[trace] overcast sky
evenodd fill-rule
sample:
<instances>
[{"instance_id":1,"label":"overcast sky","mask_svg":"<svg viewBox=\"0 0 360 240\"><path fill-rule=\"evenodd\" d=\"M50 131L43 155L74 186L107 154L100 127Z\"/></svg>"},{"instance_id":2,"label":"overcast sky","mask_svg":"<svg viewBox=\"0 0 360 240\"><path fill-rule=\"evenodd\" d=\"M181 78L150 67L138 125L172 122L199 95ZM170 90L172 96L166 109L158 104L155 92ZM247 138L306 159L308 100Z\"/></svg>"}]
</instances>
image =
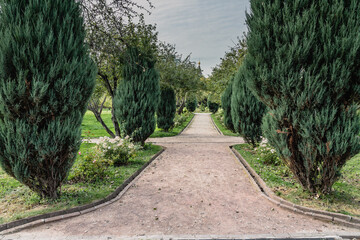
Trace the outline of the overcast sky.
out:
<instances>
[{"instance_id":1,"label":"overcast sky","mask_svg":"<svg viewBox=\"0 0 360 240\"><path fill-rule=\"evenodd\" d=\"M237 36L242 36L246 30L245 19L245 11L249 9L249 0L151 0L155 8L150 16L145 16L147 23L156 23L159 34L159 40L169 43L176 44L176 48L179 53L185 55L192 53L192 60L201 62L201 66L205 75L210 74L213 67L220 62L220 58L224 56L225 51L229 49L237 39Z\"/></svg>"}]
</instances>

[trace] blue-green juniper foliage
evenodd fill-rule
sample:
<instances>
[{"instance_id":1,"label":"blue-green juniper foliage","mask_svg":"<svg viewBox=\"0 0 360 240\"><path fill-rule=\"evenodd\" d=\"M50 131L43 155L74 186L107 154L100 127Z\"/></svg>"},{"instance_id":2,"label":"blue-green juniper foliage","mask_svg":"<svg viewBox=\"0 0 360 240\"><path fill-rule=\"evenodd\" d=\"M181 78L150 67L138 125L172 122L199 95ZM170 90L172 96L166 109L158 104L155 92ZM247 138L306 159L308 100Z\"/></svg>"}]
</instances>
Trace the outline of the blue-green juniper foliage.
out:
<instances>
[{"instance_id":1,"label":"blue-green juniper foliage","mask_svg":"<svg viewBox=\"0 0 360 240\"><path fill-rule=\"evenodd\" d=\"M219 107L219 104L210 100L208 100L207 103L208 107L210 112L214 114L218 111Z\"/></svg>"},{"instance_id":2,"label":"blue-green juniper foliage","mask_svg":"<svg viewBox=\"0 0 360 240\"><path fill-rule=\"evenodd\" d=\"M263 1L251 0L251 13L247 15L248 33L247 41L248 47L248 53L245 61L249 86L257 97L271 109L264 119L263 131L267 139L276 149L281 158L285 161L303 187L311 192L329 193L333 184L338 179L340 170L347 160L359 152L359 118L357 113L360 91L360 0L293 0L289 1L275 0L267 0Z\"/></svg>"},{"instance_id":3,"label":"blue-green juniper foliage","mask_svg":"<svg viewBox=\"0 0 360 240\"><path fill-rule=\"evenodd\" d=\"M171 87L163 85L165 86L161 86L160 99L157 109L156 116L157 114L157 124L158 128L162 129L165 131L169 131L174 125L174 120L176 112L176 98L174 90Z\"/></svg>"},{"instance_id":4,"label":"blue-green juniper foliage","mask_svg":"<svg viewBox=\"0 0 360 240\"><path fill-rule=\"evenodd\" d=\"M266 110L266 106L255 97L246 84L245 70L242 65L234 78L232 87L231 104L231 112L232 122L234 126L235 131L244 137L247 143L251 144L254 146L261 141L262 131L261 129L263 116Z\"/></svg>"},{"instance_id":5,"label":"blue-green juniper foliage","mask_svg":"<svg viewBox=\"0 0 360 240\"><path fill-rule=\"evenodd\" d=\"M147 47L129 46L127 49L124 59L125 63L123 69L123 79L120 83L113 101L113 106L115 109L115 114L120 124L123 131L123 135L127 135L133 139L133 141L144 144L146 139L154 132L156 126L155 117L155 113L158 105L160 92L159 79L159 74L155 67L155 59L151 51L144 49Z\"/></svg>"},{"instance_id":6,"label":"blue-green juniper foliage","mask_svg":"<svg viewBox=\"0 0 360 240\"><path fill-rule=\"evenodd\" d=\"M190 112L194 112L196 110L197 106L197 100L196 95L195 97L193 93L192 95L188 96L186 100L186 109Z\"/></svg>"},{"instance_id":7,"label":"blue-green juniper foliage","mask_svg":"<svg viewBox=\"0 0 360 240\"><path fill-rule=\"evenodd\" d=\"M25 1L13 0L2 0L0 4L0 33L1 37L0 46L0 165L10 175L43 197L54 199L59 196L59 189L74 161L81 142L81 124L87 105L88 100L93 90L96 71L96 67L89 56L87 48L84 44L85 32L79 4L72 0L29 0Z\"/></svg>"},{"instance_id":8,"label":"blue-green juniper foliage","mask_svg":"<svg viewBox=\"0 0 360 240\"><path fill-rule=\"evenodd\" d=\"M223 111L223 116L224 120L223 120L225 127L232 131L233 132L235 132L234 126L232 121L231 110L231 103L232 93L233 77L232 77L229 82L226 88L221 97L221 103L224 113Z\"/></svg>"}]
</instances>

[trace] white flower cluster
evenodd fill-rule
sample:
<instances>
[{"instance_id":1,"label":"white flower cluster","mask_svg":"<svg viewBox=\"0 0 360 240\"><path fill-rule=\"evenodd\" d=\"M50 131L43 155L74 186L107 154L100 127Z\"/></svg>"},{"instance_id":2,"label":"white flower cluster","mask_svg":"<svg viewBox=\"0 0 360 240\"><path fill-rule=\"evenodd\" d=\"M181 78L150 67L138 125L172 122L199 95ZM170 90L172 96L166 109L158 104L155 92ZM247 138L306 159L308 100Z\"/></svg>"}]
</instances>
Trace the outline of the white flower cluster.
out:
<instances>
[{"instance_id":1,"label":"white flower cluster","mask_svg":"<svg viewBox=\"0 0 360 240\"><path fill-rule=\"evenodd\" d=\"M267 152L276 153L276 151L273 147L266 143L261 143L259 147L254 148L255 152L256 151L260 150L260 152Z\"/></svg>"},{"instance_id":2,"label":"white flower cluster","mask_svg":"<svg viewBox=\"0 0 360 240\"><path fill-rule=\"evenodd\" d=\"M98 145L104 152L111 150L117 151L115 150L122 149L123 151L127 151L130 154L132 154L137 150L141 149L141 146L133 143L131 138L128 136L124 137L126 138L121 138L117 136L118 137L113 138L107 137L101 137L100 136Z\"/></svg>"},{"instance_id":3,"label":"white flower cluster","mask_svg":"<svg viewBox=\"0 0 360 240\"><path fill-rule=\"evenodd\" d=\"M131 142L131 140L129 136L127 136L123 139L118 136L114 138L106 137L101 137L99 138L99 142L98 144L104 149L110 149L118 147L126 147L130 149L135 149L135 144Z\"/></svg>"}]
</instances>

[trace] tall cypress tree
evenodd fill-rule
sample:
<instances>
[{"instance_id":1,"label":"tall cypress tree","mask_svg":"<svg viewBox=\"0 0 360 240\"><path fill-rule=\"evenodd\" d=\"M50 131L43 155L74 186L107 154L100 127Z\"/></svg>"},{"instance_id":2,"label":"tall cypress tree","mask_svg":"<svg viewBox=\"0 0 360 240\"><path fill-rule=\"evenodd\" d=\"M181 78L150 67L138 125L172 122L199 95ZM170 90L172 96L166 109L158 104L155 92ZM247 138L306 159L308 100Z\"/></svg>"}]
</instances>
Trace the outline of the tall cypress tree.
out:
<instances>
[{"instance_id":1,"label":"tall cypress tree","mask_svg":"<svg viewBox=\"0 0 360 240\"><path fill-rule=\"evenodd\" d=\"M219 104L216 102L214 102L208 99L207 104L208 107L210 112L214 114L218 111L219 107Z\"/></svg>"},{"instance_id":2,"label":"tall cypress tree","mask_svg":"<svg viewBox=\"0 0 360 240\"><path fill-rule=\"evenodd\" d=\"M262 132L261 128L263 116L266 109L266 106L256 98L247 86L246 82L245 71L246 71L242 65L239 70L235 76L233 81L231 101L231 112L232 122L234 126L235 131L242 135L245 139L247 143L251 144L254 146L261 141Z\"/></svg>"},{"instance_id":3,"label":"tall cypress tree","mask_svg":"<svg viewBox=\"0 0 360 240\"><path fill-rule=\"evenodd\" d=\"M0 46L0 165L10 175L43 197L55 199L59 194L58 189L65 178L75 159L81 142L81 124L87 105L88 100L93 90L96 71L96 67L88 55L87 48L84 44L85 32L79 6L74 0L30 0L26 1L9 0L1 1L0 30L1 37Z\"/></svg>"},{"instance_id":4,"label":"tall cypress tree","mask_svg":"<svg viewBox=\"0 0 360 240\"><path fill-rule=\"evenodd\" d=\"M247 22L249 30L247 41L248 47L248 54L246 60L249 85L253 91L271 110L265 118L264 123L265 136L288 165L302 186L312 192L319 192L326 193L330 191L333 184L338 178L340 170L345 163L359 151L359 118L357 112L360 89L360 1L356 0L325 0L261 1L251 0L251 14L247 14Z\"/></svg>"},{"instance_id":5,"label":"tall cypress tree","mask_svg":"<svg viewBox=\"0 0 360 240\"><path fill-rule=\"evenodd\" d=\"M233 81L234 77L232 77L227 86L227 87L221 97L222 109L223 107L224 113L224 124L226 127L227 128L232 131L235 132L234 126L232 120L231 111L231 107L232 89Z\"/></svg>"},{"instance_id":6,"label":"tall cypress tree","mask_svg":"<svg viewBox=\"0 0 360 240\"><path fill-rule=\"evenodd\" d=\"M164 129L165 131L169 131L169 129L173 127L174 123L174 119L176 111L176 99L174 90L171 87L167 86L161 86L160 97L159 106L158 104L157 111L157 122L158 128Z\"/></svg>"},{"instance_id":7,"label":"tall cypress tree","mask_svg":"<svg viewBox=\"0 0 360 240\"><path fill-rule=\"evenodd\" d=\"M195 95L190 95L192 96L188 96L186 100L186 107L188 111L193 112L196 110L197 106L197 99Z\"/></svg>"},{"instance_id":8,"label":"tall cypress tree","mask_svg":"<svg viewBox=\"0 0 360 240\"><path fill-rule=\"evenodd\" d=\"M145 141L154 131L156 126L155 117L155 113L158 105L160 92L159 79L159 74L155 68L155 60L153 54L144 50L141 51L142 48L135 46L129 46L124 57L125 61L123 69L123 79L120 83L113 101L113 106L115 109L115 114L121 126L124 135L129 135L134 141L144 145Z\"/></svg>"}]
</instances>

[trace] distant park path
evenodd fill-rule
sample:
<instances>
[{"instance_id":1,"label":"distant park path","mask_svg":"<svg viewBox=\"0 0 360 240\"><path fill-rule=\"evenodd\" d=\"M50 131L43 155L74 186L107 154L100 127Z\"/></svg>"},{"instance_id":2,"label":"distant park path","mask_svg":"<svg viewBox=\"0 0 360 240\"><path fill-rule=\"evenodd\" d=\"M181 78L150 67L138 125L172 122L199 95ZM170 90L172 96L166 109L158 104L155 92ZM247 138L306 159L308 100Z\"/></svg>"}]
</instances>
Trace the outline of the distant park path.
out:
<instances>
[{"instance_id":1,"label":"distant park path","mask_svg":"<svg viewBox=\"0 0 360 240\"><path fill-rule=\"evenodd\" d=\"M222 136L215 130L209 114L196 114L191 126L180 135L175 137L151 139L151 142L167 147L166 151L149 166L135 183L118 201L90 213L61 221L46 224L11 235L6 236L2 239L38 239L51 237L51 239L101 239L95 236L102 236L102 239L115 239L119 237L164 236L227 235L264 234L282 234L287 237L289 233L324 233L357 232L357 230L319 221L306 216L289 212L274 205L262 197L260 193L250 180L243 167L230 151L228 146L244 142L242 138ZM112 238L103 238L107 236Z\"/></svg>"}]
</instances>

